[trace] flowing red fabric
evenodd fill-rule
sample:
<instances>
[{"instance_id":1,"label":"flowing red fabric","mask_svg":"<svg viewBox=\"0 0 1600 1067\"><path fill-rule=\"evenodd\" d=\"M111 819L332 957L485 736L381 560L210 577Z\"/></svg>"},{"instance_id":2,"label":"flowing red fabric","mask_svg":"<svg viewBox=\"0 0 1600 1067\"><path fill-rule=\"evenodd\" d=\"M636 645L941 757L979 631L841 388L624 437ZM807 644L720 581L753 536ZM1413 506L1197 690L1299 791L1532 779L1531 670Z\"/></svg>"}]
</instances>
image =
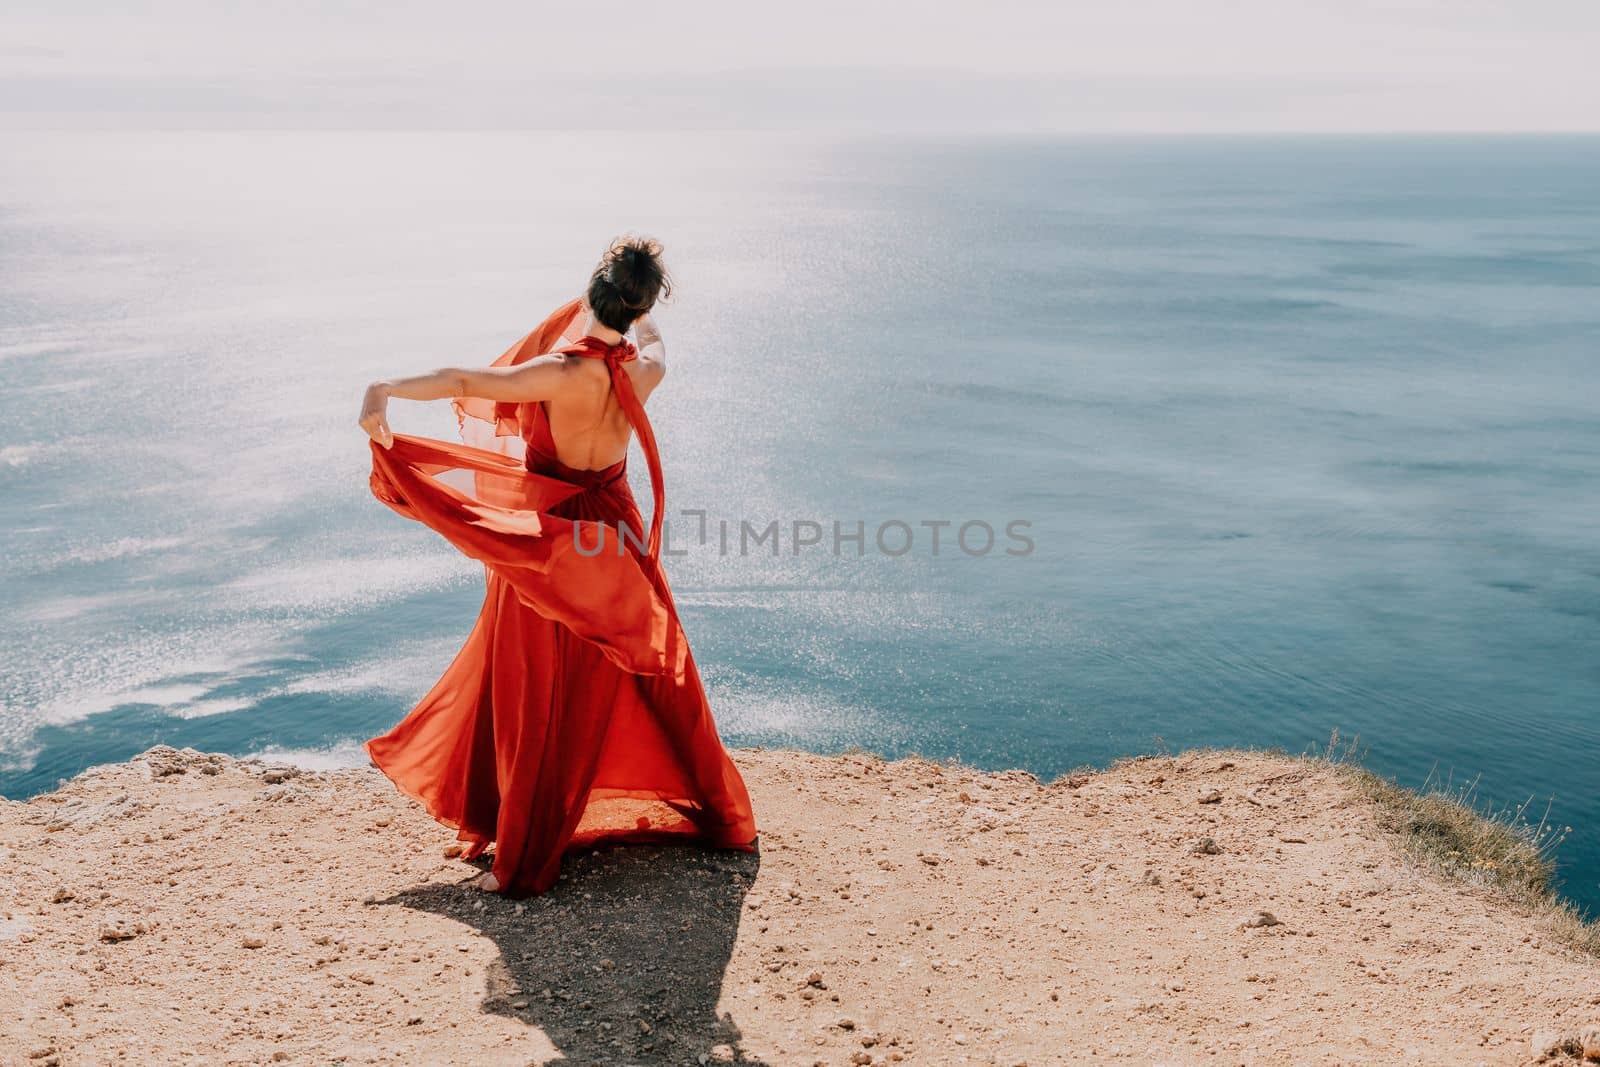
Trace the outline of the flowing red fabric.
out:
<instances>
[{"instance_id":1,"label":"flowing red fabric","mask_svg":"<svg viewBox=\"0 0 1600 1067\"><path fill-rule=\"evenodd\" d=\"M553 351L607 361L615 393L647 456L655 507L641 550L642 517L628 485L625 460L602 470L571 469L558 460L543 404L500 405L470 398L456 402L465 445L397 434L391 449L372 444L372 493L396 512L427 525L487 568L487 597L466 643L432 690L392 731L365 743L374 764L477 852L494 842L493 872L503 891L515 897L543 892L556 882L565 851L601 841L696 840L716 847L752 849L757 832L746 786L721 743L658 556L665 493L655 438L623 364L637 356L633 346L575 336L582 304L573 300L495 361L506 366Z\"/></svg>"}]
</instances>

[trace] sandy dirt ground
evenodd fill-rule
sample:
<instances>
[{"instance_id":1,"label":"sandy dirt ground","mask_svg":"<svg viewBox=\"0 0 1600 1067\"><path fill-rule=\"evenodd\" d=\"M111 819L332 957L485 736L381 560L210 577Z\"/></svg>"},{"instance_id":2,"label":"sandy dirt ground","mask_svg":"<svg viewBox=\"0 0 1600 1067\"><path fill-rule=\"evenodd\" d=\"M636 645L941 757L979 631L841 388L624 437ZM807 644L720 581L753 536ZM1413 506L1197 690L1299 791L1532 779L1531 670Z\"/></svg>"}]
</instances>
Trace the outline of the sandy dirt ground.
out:
<instances>
[{"instance_id":1,"label":"sandy dirt ground","mask_svg":"<svg viewBox=\"0 0 1600 1067\"><path fill-rule=\"evenodd\" d=\"M1335 772L1309 762L1244 752L1151 758L1045 785L1020 772L990 774L918 760L740 750L763 835L756 855L643 845L571 856L556 890L520 903L470 889L475 867L444 855L452 836L370 769L321 774L160 748L129 763L93 770L50 795L0 808L0 1064L701 1064L1343 1064L1560 1062L1600 1015L1600 962L1564 951L1529 914L1410 866L1362 799Z\"/></svg>"}]
</instances>

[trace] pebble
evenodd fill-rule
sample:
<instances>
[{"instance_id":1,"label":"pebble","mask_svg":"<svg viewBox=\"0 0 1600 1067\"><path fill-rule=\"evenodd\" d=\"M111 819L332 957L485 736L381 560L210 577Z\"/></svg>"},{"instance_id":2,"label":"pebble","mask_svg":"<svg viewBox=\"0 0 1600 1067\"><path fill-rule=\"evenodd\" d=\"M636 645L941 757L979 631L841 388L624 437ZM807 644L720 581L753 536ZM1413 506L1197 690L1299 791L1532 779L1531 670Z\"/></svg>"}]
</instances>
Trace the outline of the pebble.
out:
<instances>
[{"instance_id":1,"label":"pebble","mask_svg":"<svg viewBox=\"0 0 1600 1067\"><path fill-rule=\"evenodd\" d=\"M241 943L242 947L249 949L258 949L266 946L266 941L264 937L257 935L247 935L242 936Z\"/></svg>"},{"instance_id":2,"label":"pebble","mask_svg":"<svg viewBox=\"0 0 1600 1067\"><path fill-rule=\"evenodd\" d=\"M1191 850L1192 854L1199 855L1215 855L1219 854L1223 851L1214 839L1210 837L1205 837L1196 842Z\"/></svg>"},{"instance_id":3,"label":"pebble","mask_svg":"<svg viewBox=\"0 0 1600 1067\"><path fill-rule=\"evenodd\" d=\"M1261 910L1256 912L1242 924L1246 928L1261 928L1281 925L1282 921L1271 912L1266 910Z\"/></svg>"},{"instance_id":4,"label":"pebble","mask_svg":"<svg viewBox=\"0 0 1600 1067\"><path fill-rule=\"evenodd\" d=\"M1201 796L1198 800L1198 804L1212 804L1219 803L1223 800L1223 795L1220 790L1213 789Z\"/></svg>"},{"instance_id":5,"label":"pebble","mask_svg":"<svg viewBox=\"0 0 1600 1067\"><path fill-rule=\"evenodd\" d=\"M1588 1060L1600 1060L1600 1022L1586 1027L1580 1035L1579 1041L1583 1057Z\"/></svg>"}]
</instances>

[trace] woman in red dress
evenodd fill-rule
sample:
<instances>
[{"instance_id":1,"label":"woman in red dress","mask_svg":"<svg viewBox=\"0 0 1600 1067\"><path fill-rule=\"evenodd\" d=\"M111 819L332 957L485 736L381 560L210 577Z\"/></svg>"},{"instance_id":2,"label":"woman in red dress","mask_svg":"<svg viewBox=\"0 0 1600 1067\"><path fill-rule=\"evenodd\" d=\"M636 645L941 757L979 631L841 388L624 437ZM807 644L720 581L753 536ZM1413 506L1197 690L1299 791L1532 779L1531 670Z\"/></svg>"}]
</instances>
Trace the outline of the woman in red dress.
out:
<instances>
[{"instance_id":1,"label":"woman in red dress","mask_svg":"<svg viewBox=\"0 0 1600 1067\"><path fill-rule=\"evenodd\" d=\"M487 568L487 598L466 644L432 690L392 731L365 744L374 764L466 842L469 859L494 844L493 863L479 887L518 896L543 892L556 882L565 850L598 841L695 840L717 847L753 850L757 831L744 782L721 744L659 560L664 498L659 455L643 405L665 376L665 347L649 310L671 287L655 240L626 238L614 242L592 273L584 296L562 306L488 368L452 368L374 383L366 392L360 423L372 439L372 491L399 514L428 525ZM385 410L390 397L414 400L453 398L466 445L391 433ZM654 505L647 535L625 473L629 440L636 435L649 467Z\"/></svg>"}]
</instances>

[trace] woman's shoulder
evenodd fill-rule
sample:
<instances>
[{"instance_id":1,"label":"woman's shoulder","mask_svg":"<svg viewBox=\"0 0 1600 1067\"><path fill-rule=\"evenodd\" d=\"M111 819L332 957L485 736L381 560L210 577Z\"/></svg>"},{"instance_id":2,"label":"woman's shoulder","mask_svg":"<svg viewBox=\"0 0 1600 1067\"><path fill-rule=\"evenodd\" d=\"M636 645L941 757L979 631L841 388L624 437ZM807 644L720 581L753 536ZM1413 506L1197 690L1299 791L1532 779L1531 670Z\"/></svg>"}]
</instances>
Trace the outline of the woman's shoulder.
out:
<instances>
[{"instance_id":1,"label":"woman's shoulder","mask_svg":"<svg viewBox=\"0 0 1600 1067\"><path fill-rule=\"evenodd\" d=\"M666 369L663 361L639 359L623 365L642 401L659 385L665 377Z\"/></svg>"}]
</instances>

